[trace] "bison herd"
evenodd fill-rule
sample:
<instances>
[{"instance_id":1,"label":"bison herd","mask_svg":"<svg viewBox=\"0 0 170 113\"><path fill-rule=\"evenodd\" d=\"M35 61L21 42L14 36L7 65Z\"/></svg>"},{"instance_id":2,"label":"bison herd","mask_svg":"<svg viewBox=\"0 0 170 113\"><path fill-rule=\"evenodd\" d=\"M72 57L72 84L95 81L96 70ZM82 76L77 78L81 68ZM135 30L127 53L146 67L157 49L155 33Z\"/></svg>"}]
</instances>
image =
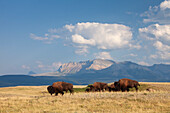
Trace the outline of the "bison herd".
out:
<instances>
[{"instance_id":1,"label":"bison herd","mask_svg":"<svg viewBox=\"0 0 170 113\"><path fill-rule=\"evenodd\" d=\"M112 91L120 91L124 92L127 91L128 93L130 87L131 88L135 88L137 92L138 90L138 86L140 86L140 85L137 81L125 78L121 79L120 80L113 83L114 84L109 85L106 83L98 82L94 82L93 85L89 85L89 88L86 89L85 92L91 92L100 91L98 92L102 91L104 92L106 90L111 92ZM64 95L64 91L66 91L66 94L68 90L70 93L70 95L73 94L74 90L73 89L73 84L65 82L56 82L54 83L50 86L47 87L48 92L52 95L53 94L55 94L57 97L58 93L59 93L63 95Z\"/></svg>"}]
</instances>

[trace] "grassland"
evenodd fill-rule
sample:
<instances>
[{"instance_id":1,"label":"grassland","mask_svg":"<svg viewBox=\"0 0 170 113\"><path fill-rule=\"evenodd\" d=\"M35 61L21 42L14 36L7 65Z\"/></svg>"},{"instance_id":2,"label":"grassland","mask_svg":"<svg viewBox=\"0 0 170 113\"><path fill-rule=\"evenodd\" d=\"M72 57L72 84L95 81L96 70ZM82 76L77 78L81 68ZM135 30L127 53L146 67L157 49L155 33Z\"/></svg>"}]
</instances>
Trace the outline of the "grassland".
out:
<instances>
[{"instance_id":1,"label":"grassland","mask_svg":"<svg viewBox=\"0 0 170 113\"><path fill-rule=\"evenodd\" d=\"M133 89L129 92L95 92L85 93L84 91L86 86L74 86L74 87L75 92L73 96L68 93L63 95L65 96L58 95L60 96L52 96L47 92L46 87L48 86L24 86L12 87L0 88L0 113L83 113L93 113L91 112L100 113L170 113L170 83L141 83L140 82L141 86L138 92L133 91ZM150 92L146 91L147 87L153 90Z\"/></svg>"}]
</instances>

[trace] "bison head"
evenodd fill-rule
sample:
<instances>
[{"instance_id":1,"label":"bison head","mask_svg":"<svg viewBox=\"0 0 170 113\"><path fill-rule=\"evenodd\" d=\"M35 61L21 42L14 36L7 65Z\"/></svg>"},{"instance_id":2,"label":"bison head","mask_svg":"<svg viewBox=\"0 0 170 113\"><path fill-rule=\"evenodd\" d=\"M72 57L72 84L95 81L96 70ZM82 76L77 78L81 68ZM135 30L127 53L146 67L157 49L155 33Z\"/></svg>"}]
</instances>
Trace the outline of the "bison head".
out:
<instances>
[{"instance_id":1,"label":"bison head","mask_svg":"<svg viewBox=\"0 0 170 113\"><path fill-rule=\"evenodd\" d=\"M89 90L90 91L95 91L95 87L92 85L87 86L90 87Z\"/></svg>"},{"instance_id":2,"label":"bison head","mask_svg":"<svg viewBox=\"0 0 170 113\"><path fill-rule=\"evenodd\" d=\"M120 91L120 86L119 82L115 81L117 82L114 82L115 89L116 91Z\"/></svg>"},{"instance_id":3,"label":"bison head","mask_svg":"<svg viewBox=\"0 0 170 113\"><path fill-rule=\"evenodd\" d=\"M51 95L55 93L54 88L52 86L48 86L47 89L48 91Z\"/></svg>"},{"instance_id":4,"label":"bison head","mask_svg":"<svg viewBox=\"0 0 170 113\"><path fill-rule=\"evenodd\" d=\"M104 85L103 89L106 89L104 90L109 91L110 87L106 84L107 85Z\"/></svg>"}]
</instances>

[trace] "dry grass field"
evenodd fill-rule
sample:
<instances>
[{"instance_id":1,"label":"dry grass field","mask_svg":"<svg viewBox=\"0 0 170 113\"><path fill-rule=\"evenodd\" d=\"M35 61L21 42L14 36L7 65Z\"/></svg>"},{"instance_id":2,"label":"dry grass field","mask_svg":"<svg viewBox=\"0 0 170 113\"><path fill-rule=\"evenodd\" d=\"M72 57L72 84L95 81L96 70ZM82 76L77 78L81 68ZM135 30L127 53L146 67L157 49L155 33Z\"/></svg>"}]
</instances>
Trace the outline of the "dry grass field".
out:
<instances>
[{"instance_id":1,"label":"dry grass field","mask_svg":"<svg viewBox=\"0 0 170 113\"><path fill-rule=\"evenodd\" d=\"M65 96L58 95L60 96L52 96L47 92L46 87L48 86L24 86L12 87L0 88L0 113L94 113L92 112L99 113L170 113L170 83L140 83L141 85L139 93L134 91L126 92L94 92L86 93L83 91L85 86L74 86L75 90L75 91L74 95L70 95L69 93L63 95ZM149 92L145 89L150 88L153 90Z\"/></svg>"}]
</instances>

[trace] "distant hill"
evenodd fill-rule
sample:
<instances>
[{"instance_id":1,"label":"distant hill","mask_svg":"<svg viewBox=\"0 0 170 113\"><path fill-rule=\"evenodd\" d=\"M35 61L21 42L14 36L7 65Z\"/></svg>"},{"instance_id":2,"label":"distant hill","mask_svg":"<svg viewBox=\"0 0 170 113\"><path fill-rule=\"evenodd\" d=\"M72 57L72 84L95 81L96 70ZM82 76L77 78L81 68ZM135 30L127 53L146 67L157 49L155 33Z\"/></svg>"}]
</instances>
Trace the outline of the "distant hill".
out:
<instances>
[{"instance_id":1,"label":"distant hill","mask_svg":"<svg viewBox=\"0 0 170 113\"><path fill-rule=\"evenodd\" d=\"M66 81L75 84L92 84L92 83L97 81L102 82L113 82L118 80L122 78L128 78L140 81L161 82L170 82L170 65L164 64L155 64L151 66L145 66L134 63L129 61L121 62L115 62L111 60L95 59L96 60L91 60L78 62L74 62L66 63L60 66L57 72L53 72L38 74L34 74L29 76L27 75L10 75L0 76L0 86L17 85L27 85L25 84L32 85L47 85L57 81Z\"/></svg>"},{"instance_id":2,"label":"distant hill","mask_svg":"<svg viewBox=\"0 0 170 113\"><path fill-rule=\"evenodd\" d=\"M28 75L37 74L35 72L31 71L30 72L29 70Z\"/></svg>"},{"instance_id":3,"label":"distant hill","mask_svg":"<svg viewBox=\"0 0 170 113\"><path fill-rule=\"evenodd\" d=\"M62 77L55 77L49 76L51 77L45 76L35 76L37 77L26 75L2 75L4 76L0 76L0 87L4 87L15 86L32 86L47 85L52 85L53 82L60 81L71 82L69 83L77 84L73 82L66 79Z\"/></svg>"}]
</instances>

